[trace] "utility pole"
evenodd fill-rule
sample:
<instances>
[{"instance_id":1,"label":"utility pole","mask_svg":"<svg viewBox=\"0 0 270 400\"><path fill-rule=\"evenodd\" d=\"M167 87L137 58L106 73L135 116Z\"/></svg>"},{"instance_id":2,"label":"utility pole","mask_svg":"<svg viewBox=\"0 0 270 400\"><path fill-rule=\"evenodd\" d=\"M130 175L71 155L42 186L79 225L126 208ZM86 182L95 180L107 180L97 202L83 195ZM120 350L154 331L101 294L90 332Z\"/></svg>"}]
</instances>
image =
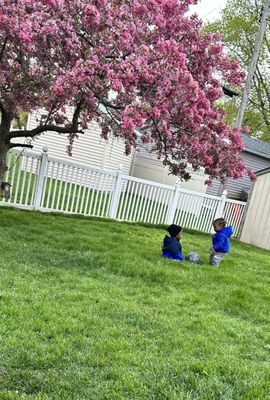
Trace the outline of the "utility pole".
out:
<instances>
[{"instance_id":1,"label":"utility pole","mask_svg":"<svg viewBox=\"0 0 270 400\"><path fill-rule=\"evenodd\" d=\"M253 78L257 63L261 46L267 25L267 20L269 15L270 5L270 0L266 0L263 10L261 20L260 27L255 43L251 64L248 73L243 93L238 113L236 123L236 128L241 128L244 116L245 110L248 100L249 93L251 88Z\"/></svg>"}]
</instances>

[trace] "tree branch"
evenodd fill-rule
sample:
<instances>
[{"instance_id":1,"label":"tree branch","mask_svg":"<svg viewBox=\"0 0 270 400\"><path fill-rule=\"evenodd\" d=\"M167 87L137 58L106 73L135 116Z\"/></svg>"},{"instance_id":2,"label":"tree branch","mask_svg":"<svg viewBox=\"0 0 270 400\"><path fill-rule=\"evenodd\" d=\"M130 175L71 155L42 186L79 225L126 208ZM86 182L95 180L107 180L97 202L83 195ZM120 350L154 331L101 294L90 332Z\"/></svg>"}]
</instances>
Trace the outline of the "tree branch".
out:
<instances>
[{"instance_id":1,"label":"tree branch","mask_svg":"<svg viewBox=\"0 0 270 400\"><path fill-rule=\"evenodd\" d=\"M17 143L10 143L9 146L9 148L20 147L34 148L33 147L33 145L29 144Z\"/></svg>"},{"instance_id":2,"label":"tree branch","mask_svg":"<svg viewBox=\"0 0 270 400\"><path fill-rule=\"evenodd\" d=\"M4 105L0 100L0 114L1 112L0 127L2 132L2 136L5 136L5 132L9 132L11 124L12 119L12 115L5 109Z\"/></svg>"},{"instance_id":3,"label":"tree branch","mask_svg":"<svg viewBox=\"0 0 270 400\"><path fill-rule=\"evenodd\" d=\"M49 124L40 125L33 129L29 130L17 130L11 131L4 137L8 143L12 138L25 137L33 137L47 131L51 131L64 134L77 133L83 133L83 130L79 129L79 119L80 113L82 108L83 100L81 100L76 107L73 114L72 123L68 125L64 126L60 126Z\"/></svg>"},{"instance_id":4,"label":"tree branch","mask_svg":"<svg viewBox=\"0 0 270 400\"><path fill-rule=\"evenodd\" d=\"M7 35L2 46L0 53L0 59L1 61L5 50L8 39Z\"/></svg>"},{"instance_id":5,"label":"tree branch","mask_svg":"<svg viewBox=\"0 0 270 400\"><path fill-rule=\"evenodd\" d=\"M265 35L264 42L267 48L268 52L270 52L270 45L269 41L267 37L267 35Z\"/></svg>"},{"instance_id":6,"label":"tree branch","mask_svg":"<svg viewBox=\"0 0 270 400\"><path fill-rule=\"evenodd\" d=\"M109 117L110 118L112 123L115 124L116 127L121 130L121 124L116 118L113 114L110 109L109 110L105 104L103 104ZM107 119L105 114L102 112L100 112L100 114L105 120Z\"/></svg>"},{"instance_id":7,"label":"tree branch","mask_svg":"<svg viewBox=\"0 0 270 400\"><path fill-rule=\"evenodd\" d=\"M270 104L270 94L268 86L266 84L265 79L262 74L260 70L259 66L258 64L256 68L255 75L257 72L257 78L260 84L260 85L263 89L268 101L269 106Z\"/></svg>"},{"instance_id":8,"label":"tree branch","mask_svg":"<svg viewBox=\"0 0 270 400\"><path fill-rule=\"evenodd\" d=\"M262 77L258 68L257 68L254 75L254 81L253 79L255 89L257 94L257 97L259 101L259 111L261 114L265 124L269 127L270 123L268 116L267 107L265 107L265 102L263 98L263 94L262 92L264 91L267 98L268 103L269 105L269 94L266 87L264 87L264 83L265 83Z\"/></svg>"},{"instance_id":9,"label":"tree branch","mask_svg":"<svg viewBox=\"0 0 270 400\"><path fill-rule=\"evenodd\" d=\"M48 124L50 118L57 104L57 100L56 99L52 106L49 112L48 113L45 123L45 125Z\"/></svg>"},{"instance_id":10,"label":"tree branch","mask_svg":"<svg viewBox=\"0 0 270 400\"><path fill-rule=\"evenodd\" d=\"M81 38L86 41L87 45L88 43L93 49L95 46L96 45L87 38L85 33L81 32L77 32L77 35Z\"/></svg>"},{"instance_id":11,"label":"tree branch","mask_svg":"<svg viewBox=\"0 0 270 400\"><path fill-rule=\"evenodd\" d=\"M6 112L6 111L2 102L0 100L0 110L2 114L3 117L5 117L7 113Z\"/></svg>"},{"instance_id":12,"label":"tree branch","mask_svg":"<svg viewBox=\"0 0 270 400\"><path fill-rule=\"evenodd\" d=\"M78 125L80 113L82 108L83 102L83 98L77 105L75 109L73 114L72 125L77 129L78 129ZM73 133L72 131L71 133ZM74 133L76 133L75 131Z\"/></svg>"},{"instance_id":13,"label":"tree branch","mask_svg":"<svg viewBox=\"0 0 270 400\"><path fill-rule=\"evenodd\" d=\"M112 104L108 101L107 100L98 98L98 99L101 105L102 103L106 109L108 108L112 109L116 111L118 111L122 110L122 107L118 106L116 106Z\"/></svg>"},{"instance_id":14,"label":"tree branch","mask_svg":"<svg viewBox=\"0 0 270 400\"><path fill-rule=\"evenodd\" d=\"M53 131L59 133L67 134L72 133L83 133L83 131L78 129L78 127L71 125L66 126L62 127L54 125L42 125L30 130L17 130L9 132L9 134L5 138L9 140L13 138L24 137L35 137L35 136L47 131Z\"/></svg>"}]
</instances>

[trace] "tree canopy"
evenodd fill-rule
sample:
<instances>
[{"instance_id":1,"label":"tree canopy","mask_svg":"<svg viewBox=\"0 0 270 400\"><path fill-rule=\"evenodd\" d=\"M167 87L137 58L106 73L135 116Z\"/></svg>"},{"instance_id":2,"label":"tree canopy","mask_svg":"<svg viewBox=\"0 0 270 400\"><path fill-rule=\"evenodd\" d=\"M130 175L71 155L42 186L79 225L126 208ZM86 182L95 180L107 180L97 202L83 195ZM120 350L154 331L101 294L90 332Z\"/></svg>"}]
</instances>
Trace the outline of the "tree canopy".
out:
<instances>
[{"instance_id":1,"label":"tree canopy","mask_svg":"<svg viewBox=\"0 0 270 400\"><path fill-rule=\"evenodd\" d=\"M223 41L225 48L240 64L243 68L248 69L250 65L254 48L255 40L258 33L263 9L264 1L260 0L229 0L221 15L221 18L214 23L208 26L207 30L215 32L221 32ZM270 73L269 69L270 59L270 25L268 23L259 58L253 80L252 88L250 92L248 105L245 113L244 124L250 128L252 135L265 140L270 141ZM227 122L231 123L235 122L239 99L225 103L225 108L228 113Z\"/></svg>"},{"instance_id":2,"label":"tree canopy","mask_svg":"<svg viewBox=\"0 0 270 400\"><path fill-rule=\"evenodd\" d=\"M195 16L187 16L188 8L196 0L92 0L0 0L0 107L1 113L0 136L0 177L2 178L5 167L5 153L12 147L23 145L17 139L23 137L34 137L48 130L69 135L71 145L79 133L86 129L91 120L97 120L101 125L103 138L114 135L124 140L127 154L140 143L145 143L153 149L173 173L184 179L190 178L186 168L188 162L196 169L203 166L210 179L231 177L239 178L246 169L239 155L243 147L238 130L230 127L224 121L224 111L216 105L216 100L223 96L222 85L228 83L237 86L243 82L245 74L236 61L224 53L219 34L203 33L202 22ZM11 122L22 112L42 111L36 128L31 130L11 129ZM68 119L67 108L74 110L72 120Z\"/></svg>"}]
</instances>

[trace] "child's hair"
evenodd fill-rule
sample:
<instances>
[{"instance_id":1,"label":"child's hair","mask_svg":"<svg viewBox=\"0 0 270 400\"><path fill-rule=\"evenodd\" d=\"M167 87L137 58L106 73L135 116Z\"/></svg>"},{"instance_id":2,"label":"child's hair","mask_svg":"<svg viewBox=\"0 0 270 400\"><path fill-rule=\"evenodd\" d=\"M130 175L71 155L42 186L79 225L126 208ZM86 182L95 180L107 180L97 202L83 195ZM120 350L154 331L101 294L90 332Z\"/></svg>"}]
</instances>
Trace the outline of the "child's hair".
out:
<instances>
[{"instance_id":1,"label":"child's hair","mask_svg":"<svg viewBox=\"0 0 270 400\"><path fill-rule=\"evenodd\" d=\"M223 226L224 227L226 226L226 222L224 218L218 218L213 221L213 225L214 225L218 224Z\"/></svg>"},{"instance_id":2,"label":"child's hair","mask_svg":"<svg viewBox=\"0 0 270 400\"><path fill-rule=\"evenodd\" d=\"M171 237L175 237L182 231L182 227L174 224L170 225L167 229L167 230L169 233Z\"/></svg>"}]
</instances>

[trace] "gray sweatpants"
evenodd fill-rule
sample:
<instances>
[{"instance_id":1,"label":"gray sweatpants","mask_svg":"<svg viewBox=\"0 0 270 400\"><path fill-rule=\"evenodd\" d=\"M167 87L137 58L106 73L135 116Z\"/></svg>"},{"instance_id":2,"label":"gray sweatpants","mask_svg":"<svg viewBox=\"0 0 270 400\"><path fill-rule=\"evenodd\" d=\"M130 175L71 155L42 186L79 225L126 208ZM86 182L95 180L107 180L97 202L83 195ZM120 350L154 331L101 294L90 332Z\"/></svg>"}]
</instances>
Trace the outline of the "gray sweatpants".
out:
<instances>
[{"instance_id":1,"label":"gray sweatpants","mask_svg":"<svg viewBox=\"0 0 270 400\"><path fill-rule=\"evenodd\" d=\"M219 267L220 262L222 261L225 256L226 253L216 252L217 251L213 251L210 253L209 262L212 266Z\"/></svg>"}]
</instances>

